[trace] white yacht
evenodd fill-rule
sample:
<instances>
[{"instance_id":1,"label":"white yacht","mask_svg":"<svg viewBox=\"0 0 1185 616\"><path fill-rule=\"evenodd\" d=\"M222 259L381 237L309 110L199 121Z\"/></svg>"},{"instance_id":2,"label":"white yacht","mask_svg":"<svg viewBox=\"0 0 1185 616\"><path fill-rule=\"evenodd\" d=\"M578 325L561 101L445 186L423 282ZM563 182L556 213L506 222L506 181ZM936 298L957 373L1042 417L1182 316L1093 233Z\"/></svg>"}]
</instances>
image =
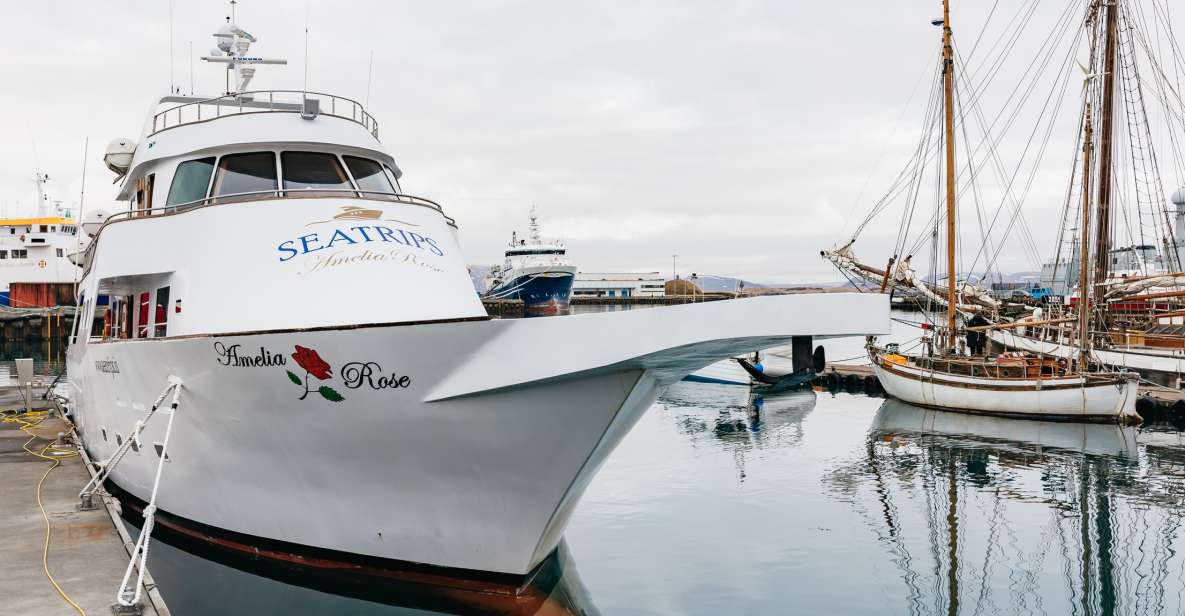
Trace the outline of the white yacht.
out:
<instances>
[{"instance_id":1,"label":"white yacht","mask_svg":"<svg viewBox=\"0 0 1185 616\"><path fill-rule=\"evenodd\" d=\"M41 289L49 286L76 283L80 270L68 257L77 250L79 226L68 210L62 208L60 202L54 202L51 209L44 187L49 178L39 172L36 177L38 206L35 217L0 218L0 305L21 308L41 306L43 302L35 301ZM12 283L31 283L25 293L12 294Z\"/></svg>"},{"instance_id":2,"label":"white yacht","mask_svg":"<svg viewBox=\"0 0 1185 616\"><path fill-rule=\"evenodd\" d=\"M235 72L235 92L211 98L164 96L151 109L140 138L113 141L107 161L124 176L118 198L127 205L97 229L85 253L78 300L82 314L68 352L68 404L84 447L109 475L108 487L134 510L149 502L159 524L177 527L210 544L264 558L349 571L350 563L457 573L492 572L520 580L554 551L578 500L600 465L652 402L660 388L715 360L788 342L794 334L826 337L888 333L888 297L874 294L795 295L543 319L490 319L473 288L458 241L458 225L434 201L401 193L399 166L379 138L379 124L361 105L345 97L300 91L247 91L253 64L267 61L247 54L253 36L230 23L218 34L222 60ZM95 319L97 305L109 300L111 308Z\"/></svg>"},{"instance_id":3,"label":"white yacht","mask_svg":"<svg viewBox=\"0 0 1185 616\"><path fill-rule=\"evenodd\" d=\"M523 301L527 312L533 314L560 314L568 310L577 268L568 257L565 246L558 240L545 241L540 234L536 210L531 208L528 237L520 240L516 231L512 234L503 265L492 268L486 278L486 297L492 299L515 299Z\"/></svg>"}]
</instances>

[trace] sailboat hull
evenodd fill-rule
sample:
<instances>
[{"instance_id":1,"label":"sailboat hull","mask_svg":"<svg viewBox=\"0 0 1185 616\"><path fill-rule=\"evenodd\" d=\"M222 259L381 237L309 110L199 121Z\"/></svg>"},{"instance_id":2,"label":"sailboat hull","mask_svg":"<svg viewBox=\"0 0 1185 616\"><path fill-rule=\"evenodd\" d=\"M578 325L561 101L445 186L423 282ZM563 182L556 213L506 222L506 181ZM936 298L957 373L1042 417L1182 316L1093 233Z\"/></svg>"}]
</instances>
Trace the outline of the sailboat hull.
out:
<instances>
[{"instance_id":1,"label":"sailboat hull","mask_svg":"<svg viewBox=\"0 0 1185 616\"><path fill-rule=\"evenodd\" d=\"M1135 410L1138 381L1121 376L1115 378L1075 376L1035 380L1021 379L990 379L936 372L912 366L897 364L883 360L873 361L873 368L885 391L893 397L915 405L960 412L1040 419L1124 423L1139 423L1139 417Z\"/></svg>"}]
</instances>

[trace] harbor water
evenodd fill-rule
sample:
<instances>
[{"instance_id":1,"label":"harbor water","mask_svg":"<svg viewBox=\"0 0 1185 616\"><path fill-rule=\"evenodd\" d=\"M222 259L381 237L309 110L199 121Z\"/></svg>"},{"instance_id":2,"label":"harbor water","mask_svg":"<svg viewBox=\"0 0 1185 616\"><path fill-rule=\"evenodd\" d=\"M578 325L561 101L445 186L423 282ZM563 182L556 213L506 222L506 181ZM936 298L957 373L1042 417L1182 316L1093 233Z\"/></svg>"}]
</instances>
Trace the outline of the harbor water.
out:
<instances>
[{"instance_id":1,"label":"harbor water","mask_svg":"<svg viewBox=\"0 0 1185 616\"><path fill-rule=\"evenodd\" d=\"M180 616L232 613L277 614L713 614L820 613L845 614L1179 614L1185 611L1185 545L1180 531L1185 490L1185 438L1171 426L1120 427L986 418L924 410L880 397L809 389L768 396L753 395L747 387L681 382L665 391L604 465L580 503L559 552L518 596L402 581L364 582L228 555L156 529L149 565L172 612ZM862 339L825 342L830 358L844 359L861 354ZM894 339L907 344L918 332L904 323L921 315L896 312ZM57 364L42 361L37 370L49 373Z\"/></svg>"}]
</instances>

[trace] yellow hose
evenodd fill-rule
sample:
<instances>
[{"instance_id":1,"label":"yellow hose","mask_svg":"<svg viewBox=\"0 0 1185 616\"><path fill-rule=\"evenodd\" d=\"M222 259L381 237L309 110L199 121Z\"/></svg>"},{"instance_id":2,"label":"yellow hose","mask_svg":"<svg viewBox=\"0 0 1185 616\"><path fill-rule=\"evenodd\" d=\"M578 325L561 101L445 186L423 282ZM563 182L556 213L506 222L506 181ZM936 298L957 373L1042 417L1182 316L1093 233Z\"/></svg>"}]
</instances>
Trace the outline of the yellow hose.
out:
<instances>
[{"instance_id":1,"label":"yellow hose","mask_svg":"<svg viewBox=\"0 0 1185 616\"><path fill-rule=\"evenodd\" d=\"M32 450L28 446L38 437L29 430L43 421L49 415L49 411L29 411L12 417L4 418L3 422L20 424L20 429L31 437L23 444L22 448L33 456L53 462L37 484L36 493L37 502L45 523L45 537L42 562L45 575L62 599L82 616L86 616L85 610L73 601L55 580L48 567L48 554L51 541L51 525L42 500L42 489L44 482L51 472L61 464L61 459L79 455L75 450L58 447L54 447L52 443L48 443L39 452ZM27 418L36 418L36 421L28 421ZM52 450L52 455L45 455Z\"/></svg>"}]
</instances>

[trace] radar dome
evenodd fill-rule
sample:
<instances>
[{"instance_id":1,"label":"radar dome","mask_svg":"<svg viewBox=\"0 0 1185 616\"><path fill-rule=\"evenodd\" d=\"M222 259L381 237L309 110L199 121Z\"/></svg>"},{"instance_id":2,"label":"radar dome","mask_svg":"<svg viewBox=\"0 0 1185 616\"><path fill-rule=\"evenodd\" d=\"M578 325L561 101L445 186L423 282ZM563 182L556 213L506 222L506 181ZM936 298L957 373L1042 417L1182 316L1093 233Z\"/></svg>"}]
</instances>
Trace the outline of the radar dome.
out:
<instances>
[{"instance_id":1,"label":"radar dome","mask_svg":"<svg viewBox=\"0 0 1185 616\"><path fill-rule=\"evenodd\" d=\"M224 52L229 52L231 49L234 33L233 34L234 26L228 23L222 26L214 36L217 38L217 45L220 50Z\"/></svg>"},{"instance_id":2,"label":"radar dome","mask_svg":"<svg viewBox=\"0 0 1185 616\"><path fill-rule=\"evenodd\" d=\"M86 212L80 225L87 236L93 237L109 216L108 211L101 209L94 209Z\"/></svg>"},{"instance_id":3,"label":"radar dome","mask_svg":"<svg viewBox=\"0 0 1185 616\"><path fill-rule=\"evenodd\" d=\"M1185 209L1185 187L1182 187L1173 193L1170 198L1172 203L1180 208Z\"/></svg>"}]
</instances>

